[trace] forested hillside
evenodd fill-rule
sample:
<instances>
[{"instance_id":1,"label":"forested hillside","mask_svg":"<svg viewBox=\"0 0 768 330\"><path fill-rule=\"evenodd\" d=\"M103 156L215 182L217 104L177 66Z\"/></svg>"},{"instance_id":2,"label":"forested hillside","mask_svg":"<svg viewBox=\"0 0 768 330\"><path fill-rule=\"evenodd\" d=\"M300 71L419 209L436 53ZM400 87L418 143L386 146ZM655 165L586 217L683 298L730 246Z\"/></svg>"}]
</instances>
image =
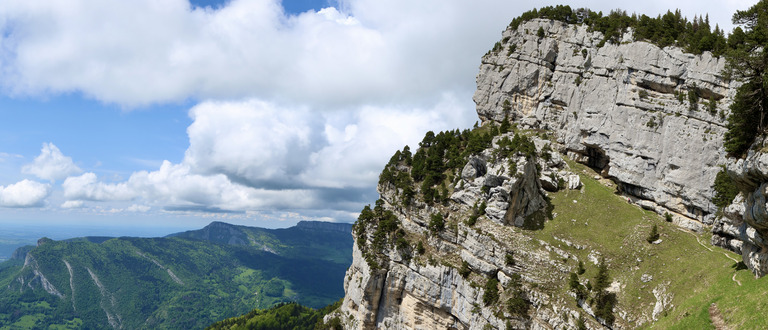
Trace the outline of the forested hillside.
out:
<instances>
[{"instance_id":1,"label":"forested hillside","mask_svg":"<svg viewBox=\"0 0 768 330\"><path fill-rule=\"evenodd\" d=\"M179 234L164 238L85 238L60 241L41 239L37 247L28 252L23 260L13 260L0 264L0 328L21 328L57 326L71 328L182 328L187 329L202 328L218 320L245 313L254 308L267 308L281 302L295 301L318 309L343 297L342 283L345 270L351 262L351 231L328 223L327 230L305 228L306 224L287 229L273 230L213 223L204 229Z\"/></svg>"}]
</instances>

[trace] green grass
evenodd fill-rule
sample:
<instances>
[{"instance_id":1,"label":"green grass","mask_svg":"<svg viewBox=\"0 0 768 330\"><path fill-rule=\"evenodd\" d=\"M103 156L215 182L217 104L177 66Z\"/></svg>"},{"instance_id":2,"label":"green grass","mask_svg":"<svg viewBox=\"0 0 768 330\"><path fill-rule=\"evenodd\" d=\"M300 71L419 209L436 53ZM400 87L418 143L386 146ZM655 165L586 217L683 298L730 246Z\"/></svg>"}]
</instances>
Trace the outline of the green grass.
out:
<instances>
[{"instance_id":1,"label":"green grass","mask_svg":"<svg viewBox=\"0 0 768 330\"><path fill-rule=\"evenodd\" d=\"M621 282L622 288L618 295L619 305L624 311L638 316L642 310L649 314L657 300L651 291L658 286L666 286L667 292L673 295L672 304L673 308L661 317L658 323L642 325L662 329L671 328L692 329L712 328L708 310L711 303L717 303L727 324L735 328L765 328L768 323L768 319L754 316L768 313L768 303L764 298L768 290L764 279L756 280L749 271L737 268L733 259L740 260L740 256L709 244L710 236L683 231L656 214L629 203L622 197L615 194L615 189L593 179L595 172L584 166L569 162L573 170L580 174L584 187L581 191L565 190L550 194L555 219L545 222L541 230L529 231L530 235L569 252L584 262L587 272L580 277L583 283L594 277L597 267L587 259L591 251L599 251L608 261L611 279ZM658 226L662 241L660 244L649 244L646 239L654 223ZM563 239L584 247L580 249L568 246L557 239ZM643 274L650 274L654 278L646 284L640 280ZM567 260L575 271L578 261ZM742 283L741 287L731 278L735 275ZM564 293L567 289L565 281L559 291Z\"/></svg>"}]
</instances>

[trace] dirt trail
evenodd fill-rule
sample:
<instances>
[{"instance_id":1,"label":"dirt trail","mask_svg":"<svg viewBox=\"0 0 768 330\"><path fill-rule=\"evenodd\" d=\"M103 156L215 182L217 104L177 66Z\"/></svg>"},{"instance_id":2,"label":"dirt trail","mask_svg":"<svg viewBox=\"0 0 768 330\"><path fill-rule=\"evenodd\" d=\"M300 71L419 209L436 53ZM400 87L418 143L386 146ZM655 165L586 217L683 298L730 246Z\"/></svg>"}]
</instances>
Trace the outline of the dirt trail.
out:
<instances>
[{"instance_id":1,"label":"dirt trail","mask_svg":"<svg viewBox=\"0 0 768 330\"><path fill-rule=\"evenodd\" d=\"M675 228L682 232L688 233L694 237L700 245L711 252L715 251L711 248L702 243L697 235L691 232L681 228ZM723 252L723 255L729 259L737 263L740 262L740 261L728 255L727 253ZM740 286L742 286L742 283L738 280L736 278L736 273L734 273L732 277L732 280Z\"/></svg>"},{"instance_id":2,"label":"dirt trail","mask_svg":"<svg viewBox=\"0 0 768 330\"><path fill-rule=\"evenodd\" d=\"M710 319L712 323L716 330L728 330L729 328L726 324L721 314L719 309L715 303L711 303L709 310Z\"/></svg>"}]
</instances>

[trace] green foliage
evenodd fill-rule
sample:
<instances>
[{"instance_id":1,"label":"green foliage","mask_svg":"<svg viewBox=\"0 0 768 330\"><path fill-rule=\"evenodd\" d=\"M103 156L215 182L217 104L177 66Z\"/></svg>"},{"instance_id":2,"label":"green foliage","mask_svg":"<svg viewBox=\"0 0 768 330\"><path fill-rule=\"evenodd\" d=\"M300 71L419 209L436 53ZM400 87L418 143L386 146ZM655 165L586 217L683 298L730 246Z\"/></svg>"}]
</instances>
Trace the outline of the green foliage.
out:
<instances>
[{"instance_id":1,"label":"green foliage","mask_svg":"<svg viewBox=\"0 0 768 330\"><path fill-rule=\"evenodd\" d=\"M511 44L513 45L510 45L507 52L507 56L511 56L516 50L517 46L516 44Z\"/></svg>"},{"instance_id":2,"label":"green foliage","mask_svg":"<svg viewBox=\"0 0 768 330\"><path fill-rule=\"evenodd\" d=\"M668 222L672 222L673 219L671 214L667 212L665 212L664 216L666 221Z\"/></svg>"},{"instance_id":3,"label":"green foliage","mask_svg":"<svg viewBox=\"0 0 768 330\"><path fill-rule=\"evenodd\" d=\"M698 110L699 90L694 83L693 85L689 86L687 96L688 94L689 110L690 111L694 111Z\"/></svg>"},{"instance_id":4,"label":"green foliage","mask_svg":"<svg viewBox=\"0 0 768 330\"><path fill-rule=\"evenodd\" d=\"M579 75L578 77L577 75L574 82L576 86L580 86L580 85L582 82L582 77Z\"/></svg>"},{"instance_id":5,"label":"green foliage","mask_svg":"<svg viewBox=\"0 0 768 330\"><path fill-rule=\"evenodd\" d=\"M471 227L475 225L479 217L485 214L486 204L484 200L479 206L476 201L474 205L473 204L472 212L469 218L467 219L466 224L470 226Z\"/></svg>"},{"instance_id":6,"label":"green foliage","mask_svg":"<svg viewBox=\"0 0 768 330\"><path fill-rule=\"evenodd\" d=\"M438 213L436 213L431 215L429 225L428 223L428 228L433 235L434 235L445 229L445 222L442 214Z\"/></svg>"},{"instance_id":7,"label":"green foliage","mask_svg":"<svg viewBox=\"0 0 768 330\"><path fill-rule=\"evenodd\" d=\"M577 273L571 273L569 277L569 281L568 283L569 289L575 293L577 300L582 300L586 298L588 293L589 287L589 282L587 287L586 287L580 283Z\"/></svg>"},{"instance_id":8,"label":"green foliage","mask_svg":"<svg viewBox=\"0 0 768 330\"><path fill-rule=\"evenodd\" d=\"M731 156L738 157L744 155L759 134L762 134L765 123L765 114L764 110L768 105L768 100L765 96L766 91L762 84L756 81L748 81L738 88L733 102L730 107L731 113L728 117L728 122L726 126L728 130L724 137L724 146L727 153Z\"/></svg>"},{"instance_id":9,"label":"green foliage","mask_svg":"<svg viewBox=\"0 0 768 330\"><path fill-rule=\"evenodd\" d=\"M539 27L538 32L537 30L537 35L539 38L543 38L545 36L545 32L543 28L544 27Z\"/></svg>"},{"instance_id":10,"label":"green foliage","mask_svg":"<svg viewBox=\"0 0 768 330\"><path fill-rule=\"evenodd\" d=\"M611 282L608 271L608 268L604 258L601 258L598 268L598 272L594 279L594 283L591 289L594 293L594 297L593 300L595 304L595 316L604 320L606 324L613 324L615 317L613 314L613 309L617 301L615 294L607 292L607 289Z\"/></svg>"},{"instance_id":11,"label":"green foliage","mask_svg":"<svg viewBox=\"0 0 768 330\"><path fill-rule=\"evenodd\" d=\"M608 271L607 265L604 258L601 258L598 267L598 272L594 279L594 283L591 290L597 293L603 291L609 287L610 283L610 279Z\"/></svg>"},{"instance_id":12,"label":"green foliage","mask_svg":"<svg viewBox=\"0 0 768 330\"><path fill-rule=\"evenodd\" d=\"M485 306L488 306L497 303L499 299L499 295L498 286L499 283L495 276L488 279L484 287L483 302Z\"/></svg>"},{"instance_id":13,"label":"green foliage","mask_svg":"<svg viewBox=\"0 0 768 330\"><path fill-rule=\"evenodd\" d=\"M412 200L415 195L415 191L413 187L414 183L411 174L400 169L414 164L414 158L411 153L409 146L405 145L402 152L397 150L388 163L382 171L379 177L379 186L393 185L400 193L400 200L403 206L407 207L411 205ZM418 171L424 171L424 163L423 154L417 154L414 168L418 167Z\"/></svg>"},{"instance_id":14,"label":"green foliage","mask_svg":"<svg viewBox=\"0 0 768 330\"><path fill-rule=\"evenodd\" d=\"M737 11L733 17L733 24L743 26L745 30L737 26L727 41L731 49L726 56L727 63L724 72L724 76L744 82L739 88L730 107L731 113L728 118L727 131L724 140L725 148L729 155L737 157L744 155L757 136L764 133L766 121L765 110L768 105L768 52L764 49L768 43L768 14L768 2L763 0L744 11Z\"/></svg>"},{"instance_id":15,"label":"green foliage","mask_svg":"<svg viewBox=\"0 0 768 330\"><path fill-rule=\"evenodd\" d=\"M580 275L584 274L586 270L582 261L580 260L579 259L577 271L578 275Z\"/></svg>"},{"instance_id":16,"label":"green foliage","mask_svg":"<svg viewBox=\"0 0 768 330\"><path fill-rule=\"evenodd\" d=\"M504 118L501 124L500 125L499 130L501 134L505 134L509 132L511 129L511 125L509 121L507 113L509 111L507 110L506 109ZM505 99L505 107L509 107L509 101Z\"/></svg>"},{"instance_id":17,"label":"green foliage","mask_svg":"<svg viewBox=\"0 0 768 330\"><path fill-rule=\"evenodd\" d=\"M717 114L717 100L715 100L713 96L710 96L710 97L707 104L707 109L709 113L713 115Z\"/></svg>"},{"instance_id":18,"label":"green foliage","mask_svg":"<svg viewBox=\"0 0 768 330\"><path fill-rule=\"evenodd\" d=\"M463 260L462 263L460 270L459 268L459 273L461 277L466 279L470 274L471 272L468 262Z\"/></svg>"},{"instance_id":19,"label":"green foliage","mask_svg":"<svg viewBox=\"0 0 768 330\"><path fill-rule=\"evenodd\" d=\"M727 173L726 169L722 168L717 174L714 183L712 187L715 192L715 194L712 200L713 203L720 208L724 208L730 204L739 192L739 191L735 184L731 178Z\"/></svg>"},{"instance_id":20,"label":"green foliage","mask_svg":"<svg viewBox=\"0 0 768 330\"><path fill-rule=\"evenodd\" d=\"M660 236L660 235L658 232L658 228L656 224L653 224L653 225L649 234L646 240L649 243L651 243L658 240Z\"/></svg>"},{"instance_id":21,"label":"green foliage","mask_svg":"<svg viewBox=\"0 0 768 330\"><path fill-rule=\"evenodd\" d=\"M522 280L520 275L514 272L510 277L509 286L507 289L510 293L510 297L506 303L508 312L513 315L518 316L525 316L528 312L530 308L531 303L525 298L525 295L522 289Z\"/></svg>"},{"instance_id":22,"label":"green foliage","mask_svg":"<svg viewBox=\"0 0 768 330\"><path fill-rule=\"evenodd\" d=\"M588 329L586 325L585 321L582 315L580 315L576 322L576 326L577 330L586 330Z\"/></svg>"},{"instance_id":23,"label":"green foliage","mask_svg":"<svg viewBox=\"0 0 768 330\"><path fill-rule=\"evenodd\" d=\"M498 53L503 47L501 43L500 42L496 42L494 45L493 49L491 51L494 53Z\"/></svg>"},{"instance_id":24,"label":"green foliage","mask_svg":"<svg viewBox=\"0 0 768 330\"><path fill-rule=\"evenodd\" d=\"M298 330L329 329L341 329L341 322L338 317L331 319L327 325L323 321L324 316L337 309L341 306L342 300L340 300L335 303L318 310L302 306L296 303L283 303L267 309L255 309L244 315L227 319L208 326L206 329L211 330L238 330L253 329Z\"/></svg>"},{"instance_id":25,"label":"green foliage","mask_svg":"<svg viewBox=\"0 0 768 330\"><path fill-rule=\"evenodd\" d=\"M384 201L380 199L376 201L375 207L371 210L370 205L366 205L361 212L356 223L353 227L353 234L355 235L357 244L369 266L373 269L379 269L379 262L382 258L385 249L390 248L395 248L399 250L401 254L405 259L409 259L410 253L410 246L404 237L405 233L400 227L400 221L392 211L383 209ZM369 233L373 238L371 244L366 244Z\"/></svg>"},{"instance_id":26,"label":"green foliage","mask_svg":"<svg viewBox=\"0 0 768 330\"><path fill-rule=\"evenodd\" d=\"M513 155L520 154L529 157L534 157L537 155L535 145L531 139L524 135L516 133L511 140L506 136L499 140L498 144L498 148L494 151L496 156L500 158L508 158Z\"/></svg>"},{"instance_id":27,"label":"green foliage","mask_svg":"<svg viewBox=\"0 0 768 330\"><path fill-rule=\"evenodd\" d=\"M553 19L570 24L586 24L591 30L601 32L604 37L598 45L600 47L606 43L618 44L623 33L633 29L635 40L645 40L661 47L673 45L685 48L688 53L700 54L705 51L711 51L716 57L726 53L731 45L730 40L725 38L725 33L716 25L713 30L710 25L708 17L696 17L691 21L684 17L679 10L652 18L645 15L638 16L636 15L628 16L626 12L619 10L614 10L604 17L603 12L594 12L586 8L573 9L569 6L558 5L553 7L549 6L525 12L519 17L513 19L509 26L514 29L518 28L520 24L526 21L537 18Z\"/></svg>"},{"instance_id":28,"label":"green foliage","mask_svg":"<svg viewBox=\"0 0 768 330\"><path fill-rule=\"evenodd\" d=\"M578 290L581 285L579 281L578 276L576 273L570 273L569 280L569 286L570 290L574 291Z\"/></svg>"},{"instance_id":29,"label":"green foliage","mask_svg":"<svg viewBox=\"0 0 768 330\"><path fill-rule=\"evenodd\" d=\"M509 252L505 255L505 263L507 266L511 266L515 265L515 261L513 253Z\"/></svg>"},{"instance_id":30,"label":"green foliage","mask_svg":"<svg viewBox=\"0 0 768 330\"><path fill-rule=\"evenodd\" d=\"M512 297L508 299L507 303L507 307L510 314L520 316L525 316L530 308L531 303L525 299L522 295L518 293L513 295Z\"/></svg>"},{"instance_id":31,"label":"green foliage","mask_svg":"<svg viewBox=\"0 0 768 330\"><path fill-rule=\"evenodd\" d=\"M285 287L282 281L276 278L273 278L266 283L262 288L262 292L268 296L275 297L282 297Z\"/></svg>"},{"instance_id":32,"label":"green foliage","mask_svg":"<svg viewBox=\"0 0 768 330\"><path fill-rule=\"evenodd\" d=\"M202 328L214 321L244 313L255 306L265 308L281 302L293 300L311 306L323 306L343 296L342 278L349 264L352 242L348 233L294 228L274 230L214 223L203 229L179 234L175 237L153 238L76 239L64 241L49 241L29 252L35 259L40 271L67 299L61 299L48 293L38 286L7 286L17 278L30 278L35 276L31 269L9 268L0 275L0 326L11 325L34 317L38 328L74 327L81 328L101 328L108 323L103 306L109 306L109 312L120 317L119 324L125 328ZM95 283L95 277L103 287L103 291ZM270 249L276 253L265 252L264 248ZM71 266L71 276L65 261Z\"/></svg>"},{"instance_id":33,"label":"green foliage","mask_svg":"<svg viewBox=\"0 0 768 330\"><path fill-rule=\"evenodd\" d=\"M646 99L649 95L649 93L644 89L639 89L638 91L638 95L640 99Z\"/></svg>"},{"instance_id":34,"label":"green foliage","mask_svg":"<svg viewBox=\"0 0 768 330\"><path fill-rule=\"evenodd\" d=\"M426 251L424 247L422 242L420 240L417 244L417 249L416 247L417 252L419 255L423 255L425 252Z\"/></svg>"}]
</instances>

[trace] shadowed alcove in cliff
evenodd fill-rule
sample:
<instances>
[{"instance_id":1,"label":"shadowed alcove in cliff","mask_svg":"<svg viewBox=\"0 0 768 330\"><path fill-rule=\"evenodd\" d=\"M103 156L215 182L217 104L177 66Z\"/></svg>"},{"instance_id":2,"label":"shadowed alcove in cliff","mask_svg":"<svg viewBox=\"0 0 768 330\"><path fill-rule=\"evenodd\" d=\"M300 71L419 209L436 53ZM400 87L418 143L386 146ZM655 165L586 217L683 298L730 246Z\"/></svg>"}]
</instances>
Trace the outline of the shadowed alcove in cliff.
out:
<instances>
[{"instance_id":1,"label":"shadowed alcove in cliff","mask_svg":"<svg viewBox=\"0 0 768 330\"><path fill-rule=\"evenodd\" d=\"M596 146L587 146L585 152L587 156L587 165L603 175L607 174L608 169L610 160L603 149Z\"/></svg>"}]
</instances>

